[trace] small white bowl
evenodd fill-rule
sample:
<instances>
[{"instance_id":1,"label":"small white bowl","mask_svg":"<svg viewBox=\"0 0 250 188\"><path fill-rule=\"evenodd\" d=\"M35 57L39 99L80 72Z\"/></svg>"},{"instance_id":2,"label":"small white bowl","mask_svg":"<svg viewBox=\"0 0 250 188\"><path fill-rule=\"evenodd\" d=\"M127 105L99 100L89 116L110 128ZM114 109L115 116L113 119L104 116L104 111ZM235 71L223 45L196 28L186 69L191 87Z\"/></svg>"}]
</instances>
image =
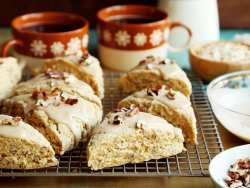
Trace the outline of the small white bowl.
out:
<instances>
[{"instance_id":1,"label":"small white bowl","mask_svg":"<svg viewBox=\"0 0 250 188\"><path fill-rule=\"evenodd\" d=\"M224 127L226 129L233 134L242 139L250 143L250 107L249 109L250 103L250 71L239 71L232 73L226 74L215 79L208 85L207 90L208 97L214 113L217 118Z\"/></svg>"},{"instance_id":2,"label":"small white bowl","mask_svg":"<svg viewBox=\"0 0 250 188\"><path fill-rule=\"evenodd\" d=\"M213 158L213 159L210 163L209 167L209 171L211 178L216 186L219 188L228 188L228 187L225 182L224 179L227 175L230 165L234 164L238 159L244 159L250 157L250 144L246 144L248 145L237 146L239 147L234 147L230 149L224 151L219 154Z\"/></svg>"}]
</instances>

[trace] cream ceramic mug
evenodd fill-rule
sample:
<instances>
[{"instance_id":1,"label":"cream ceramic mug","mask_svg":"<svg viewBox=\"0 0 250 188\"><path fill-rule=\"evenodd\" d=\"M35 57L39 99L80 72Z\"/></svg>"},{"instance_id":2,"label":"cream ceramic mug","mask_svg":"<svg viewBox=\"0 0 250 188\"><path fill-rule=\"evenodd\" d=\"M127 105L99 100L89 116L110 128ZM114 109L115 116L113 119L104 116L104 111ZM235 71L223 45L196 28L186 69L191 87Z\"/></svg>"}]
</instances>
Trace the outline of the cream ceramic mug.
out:
<instances>
[{"instance_id":1,"label":"cream ceramic mug","mask_svg":"<svg viewBox=\"0 0 250 188\"><path fill-rule=\"evenodd\" d=\"M178 27L182 27L187 30L188 36L185 46L189 44L192 34L191 30L186 26L179 22L172 22L170 21L167 13L154 7L141 5L119 5L117 6L112 6L101 10L97 12L98 26L97 30L99 39L99 56L101 61L105 66L114 70L123 71L127 71L136 66L141 59L151 55L165 58L170 47L173 50L181 50L170 46L168 40L170 31L174 28Z\"/></svg>"}]
</instances>

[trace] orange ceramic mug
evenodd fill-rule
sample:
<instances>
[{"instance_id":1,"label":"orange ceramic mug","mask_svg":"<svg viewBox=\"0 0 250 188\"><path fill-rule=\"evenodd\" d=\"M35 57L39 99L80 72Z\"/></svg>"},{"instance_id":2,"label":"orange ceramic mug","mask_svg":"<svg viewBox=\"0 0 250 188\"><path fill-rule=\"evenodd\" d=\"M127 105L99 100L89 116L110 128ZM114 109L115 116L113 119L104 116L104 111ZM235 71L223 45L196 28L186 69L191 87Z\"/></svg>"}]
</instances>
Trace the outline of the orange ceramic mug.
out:
<instances>
[{"instance_id":1,"label":"orange ceramic mug","mask_svg":"<svg viewBox=\"0 0 250 188\"><path fill-rule=\"evenodd\" d=\"M189 35L186 44L189 44L192 34L191 30L186 26L180 22L171 22L167 13L154 7L142 5L119 5L101 9L97 14L98 22L99 44L99 55L102 63L108 67L117 70L126 71L132 68L142 59L149 55L153 55L165 57L169 48L173 50L179 50L169 45L169 32L176 27L183 27Z\"/></svg>"},{"instance_id":2,"label":"orange ceramic mug","mask_svg":"<svg viewBox=\"0 0 250 188\"><path fill-rule=\"evenodd\" d=\"M86 50L88 42L88 21L80 16L69 13L57 12L42 12L38 13L32 13L19 16L13 19L11 26L12 30L13 38L5 43L2 48L1 55L3 56L7 56L11 48L14 48L14 54L19 57L24 58L24 60L29 61L26 63L34 63L42 60L64 55L66 53L75 53L80 50Z\"/></svg>"}]
</instances>

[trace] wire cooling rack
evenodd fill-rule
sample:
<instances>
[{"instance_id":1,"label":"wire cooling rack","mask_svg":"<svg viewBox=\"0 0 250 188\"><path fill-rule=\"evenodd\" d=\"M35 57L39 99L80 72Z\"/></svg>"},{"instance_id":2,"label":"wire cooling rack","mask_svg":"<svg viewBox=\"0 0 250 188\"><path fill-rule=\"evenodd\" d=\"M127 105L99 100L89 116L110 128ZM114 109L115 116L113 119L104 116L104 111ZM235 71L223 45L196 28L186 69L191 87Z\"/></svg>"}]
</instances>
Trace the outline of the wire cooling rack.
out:
<instances>
[{"instance_id":1,"label":"wire cooling rack","mask_svg":"<svg viewBox=\"0 0 250 188\"><path fill-rule=\"evenodd\" d=\"M186 145L187 151L183 152L182 153L171 157L158 160L153 160L137 164L127 164L122 166L104 169L99 171L92 171L87 167L86 151L86 147L83 143L76 149L66 153L62 156L58 157L59 162L58 166L44 169L34 170L16 170L0 169L0 176L208 176L208 166L212 158L217 154L223 150L223 148L217 128L217 123L213 114L205 92L205 87L199 78L191 72L187 72L188 76L192 83L193 89L193 93L191 100L196 114L198 133L198 139L199 145L195 146L190 145ZM105 114L115 107L120 100L125 97L119 89L117 83L121 73L105 71L105 99L103 100L104 112Z\"/></svg>"}]
</instances>

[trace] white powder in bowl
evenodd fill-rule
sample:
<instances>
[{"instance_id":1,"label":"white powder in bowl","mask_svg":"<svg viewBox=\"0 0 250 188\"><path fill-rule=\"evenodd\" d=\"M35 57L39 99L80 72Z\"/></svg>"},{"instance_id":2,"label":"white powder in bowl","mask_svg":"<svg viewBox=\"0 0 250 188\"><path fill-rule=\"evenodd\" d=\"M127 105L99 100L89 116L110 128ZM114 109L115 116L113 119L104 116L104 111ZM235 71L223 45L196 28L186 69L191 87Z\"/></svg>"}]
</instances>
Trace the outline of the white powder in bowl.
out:
<instances>
[{"instance_id":1,"label":"white powder in bowl","mask_svg":"<svg viewBox=\"0 0 250 188\"><path fill-rule=\"evenodd\" d=\"M234 38L234 40L244 44L246 45L250 45L250 34L246 33L244 34L236 34Z\"/></svg>"},{"instance_id":2,"label":"white powder in bowl","mask_svg":"<svg viewBox=\"0 0 250 188\"><path fill-rule=\"evenodd\" d=\"M244 63L250 63L250 47L246 45L237 42L229 41L216 41L218 42L209 43L202 46L196 49L195 48L195 53L202 58L211 60L232 63L230 62L235 63L239 62Z\"/></svg>"}]
</instances>

